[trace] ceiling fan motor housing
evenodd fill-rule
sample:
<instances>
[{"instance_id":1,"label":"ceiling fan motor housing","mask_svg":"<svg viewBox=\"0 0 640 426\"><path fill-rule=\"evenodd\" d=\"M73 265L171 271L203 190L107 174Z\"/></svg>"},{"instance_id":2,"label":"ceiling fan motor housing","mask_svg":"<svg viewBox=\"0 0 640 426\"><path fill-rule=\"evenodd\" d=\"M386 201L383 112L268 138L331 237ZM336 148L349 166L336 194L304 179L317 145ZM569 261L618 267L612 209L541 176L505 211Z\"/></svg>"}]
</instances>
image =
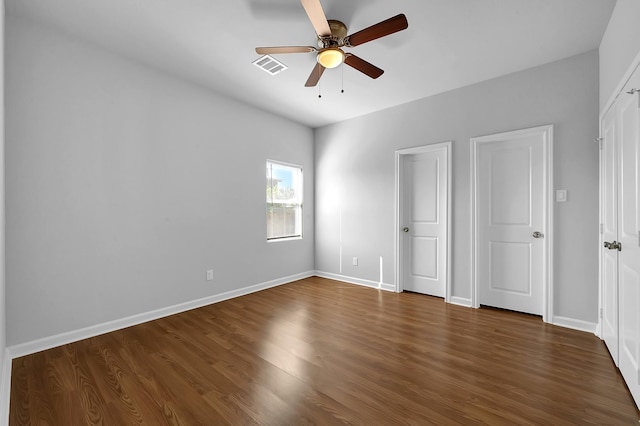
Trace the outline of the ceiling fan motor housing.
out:
<instances>
[{"instance_id":1,"label":"ceiling fan motor housing","mask_svg":"<svg viewBox=\"0 0 640 426\"><path fill-rule=\"evenodd\" d=\"M340 47L344 46L344 40L347 36L347 29L346 25L342 22L337 20L328 20L328 23L331 30L331 36L320 37L318 41L318 45L320 48L333 47Z\"/></svg>"}]
</instances>

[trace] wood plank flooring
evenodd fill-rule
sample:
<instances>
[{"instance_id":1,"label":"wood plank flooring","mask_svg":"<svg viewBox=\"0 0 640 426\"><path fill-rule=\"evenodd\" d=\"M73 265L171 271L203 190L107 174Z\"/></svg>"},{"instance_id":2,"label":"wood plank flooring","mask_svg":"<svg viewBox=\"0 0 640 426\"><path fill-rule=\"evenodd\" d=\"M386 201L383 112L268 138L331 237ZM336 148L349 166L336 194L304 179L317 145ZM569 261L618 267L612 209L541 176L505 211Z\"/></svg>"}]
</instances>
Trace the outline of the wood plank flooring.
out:
<instances>
[{"instance_id":1,"label":"wood plank flooring","mask_svg":"<svg viewBox=\"0 0 640 426\"><path fill-rule=\"evenodd\" d=\"M537 317L491 309L476 310L446 304L440 299L410 293L394 294L314 277L13 360L10 425L252 425L322 425L345 424L377 425L480 424L501 425L638 424L639 414L603 343L592 335L545 324Z\"/></svg>"}]
</instances>

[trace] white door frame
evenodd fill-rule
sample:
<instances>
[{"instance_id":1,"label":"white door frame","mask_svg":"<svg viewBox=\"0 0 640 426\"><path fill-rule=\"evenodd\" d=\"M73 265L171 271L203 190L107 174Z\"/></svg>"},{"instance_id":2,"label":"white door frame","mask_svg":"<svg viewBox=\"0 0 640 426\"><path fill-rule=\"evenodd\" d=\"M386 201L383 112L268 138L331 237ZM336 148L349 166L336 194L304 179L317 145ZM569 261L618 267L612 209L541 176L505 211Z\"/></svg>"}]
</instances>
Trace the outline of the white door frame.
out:
<instances>
[{"instance_id":1,"label":"white door frame","mask_svg":"<svg viewBox=\"0 0 640 426\"><path fill-rule=\"evenodd\" d=\"M395 212L395 272L396 292L403 292L403 252L402 235L401 230L404 211L403 202L403 178L404 174L403 165L403 160L404 156L424 153L439 150L445 148L447 157L447 192L446 196L447 214L447 229L446 233L447 247L446 277L445 302L450 302L451 296L451 254L452 250L451 229L452 224L451 220L452 212L451 208L452 200L452 141L436 143L421 146L397 150L395 153L395 203L396 207Z\"/></svg>"},{"instance_id":2,"label":"white door frame","mask_svg":"<svg viewBox=\"0 0 640 426\"><path fill-rule=\"evenodd\" d=\"M481 144L499 141L505 141L515 137L531 134L542 134L544 139L543 148L543 194L544 206L543 231L544 236L543 243L543 275L544 279L543 288L543 321L549 323L553 322L553 190L553 125L546 125L537 127L472 138L471 139L471 217L471 306L479 309L477 254L478 247L477 204L477 191L478 149Z\"/></svg>"}]
</instances>

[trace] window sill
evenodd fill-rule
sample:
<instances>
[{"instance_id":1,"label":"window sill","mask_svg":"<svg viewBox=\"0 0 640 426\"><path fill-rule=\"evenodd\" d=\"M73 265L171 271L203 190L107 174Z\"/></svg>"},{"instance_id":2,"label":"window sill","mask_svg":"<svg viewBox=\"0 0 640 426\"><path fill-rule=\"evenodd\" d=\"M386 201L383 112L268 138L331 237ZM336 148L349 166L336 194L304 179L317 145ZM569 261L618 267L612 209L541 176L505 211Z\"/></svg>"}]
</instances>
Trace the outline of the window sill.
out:
<instances>
[{"instance_id":1,"label":"window sill","mask_svg":"<svg viewBox=\"0 0 640 426\"><path fill-rule=\"evenodd\" d=\"M296 236L292 237L287 237L281 238L267 239L267 243L274 243L288 241L302 240L303 239L302 236Z\"/></svg>"}]
</instances>

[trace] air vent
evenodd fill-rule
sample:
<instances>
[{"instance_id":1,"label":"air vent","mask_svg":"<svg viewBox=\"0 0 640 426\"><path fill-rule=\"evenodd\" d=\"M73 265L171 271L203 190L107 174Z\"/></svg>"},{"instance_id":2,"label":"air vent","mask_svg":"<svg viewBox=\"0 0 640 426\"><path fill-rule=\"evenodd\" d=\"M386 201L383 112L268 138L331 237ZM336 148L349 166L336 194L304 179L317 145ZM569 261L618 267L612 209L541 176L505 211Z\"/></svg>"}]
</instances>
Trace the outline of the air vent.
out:
<instances>
[{"instance_id":1,"label":"air vent","mask_svg":"<svg viewBox=\"0 0 640 426\"><path fill-rule=\"evenodd\" d=\"M284 64L279 61L268 55L264 55L253 62L252 63L259 68L272 75L275 75L289 68Z\"/></svg>"}]
</instances>

